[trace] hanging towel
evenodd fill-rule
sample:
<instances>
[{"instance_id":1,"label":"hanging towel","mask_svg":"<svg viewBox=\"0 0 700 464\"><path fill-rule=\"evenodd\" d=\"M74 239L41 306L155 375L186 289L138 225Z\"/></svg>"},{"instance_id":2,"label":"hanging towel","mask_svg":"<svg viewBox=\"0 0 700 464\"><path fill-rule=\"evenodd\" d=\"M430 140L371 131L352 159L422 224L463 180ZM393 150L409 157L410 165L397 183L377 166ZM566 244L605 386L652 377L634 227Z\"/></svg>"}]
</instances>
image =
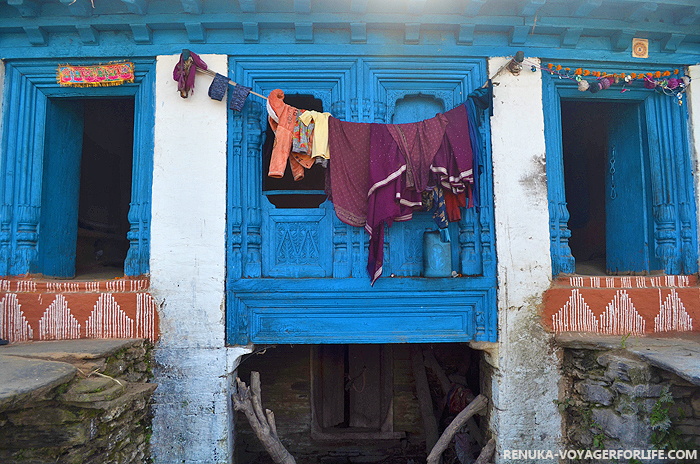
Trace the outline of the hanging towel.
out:
<instances>
[{"instance_id":1,"label":"hanging towel","mask_svg":"<svg viewBox=\"0 0 700 464\"><path fill-rule=\"evenodd\" d=\"M333 154L333 158L329 164L330 182L332 189L332 199L337 217L345 223L353 226L362 227L366 224L367 216L367 198L369 187L370 124L347 122L331 117L329 117L329 149Z\"/></svg>"},{"instance_id":2,"label":"hanging towel","mask_svg":"<svg viewBox=\"0 0 700 464\"><path fill-rule=\"evenodd\" d=\"M300 120L307 125L314 124L313 144L311 156L315 158L319 158L330 159L328 136L328 120L331 115L326 112L322 113L317 111L309 110L300 115Z\"/></svg>"},{"instance_id":3,"label":"hanging towel","mask_svg":"<svg viewBox=\"0 0 700 464\"><path fill-rule=\"evenodd\" d=\"M228 78L218 73L217 72L209 88L208 93L209 97L218 101L222 101L227 89L228 85Z\"/></svg>"},{"instance_id":4,"label":"hanging towel","mask_svg":"<svg viewBox=\"0 0 700 464\"><path fill-rule=\"evenodd\" d=\"M181 53L180 58L173 71L173 79L178 82L178 90L182 98L188 98L190 91L194 89L195 76L197 67L206 70L208 65L196 54L188 50L185 50Z\"/></svg>"},{"instance_id":5,"label":"hanging towel","mask_svg":"<svg viewBox=\"0 0 700 464\"><path fill-rule=\"evenodd\" d=\"M231 93L230 91L231 96L229 104L229 108L235 111L241 111L246 100L252 89L252 88L238 84L233 87Z\"/></svg>"}]
</instances>

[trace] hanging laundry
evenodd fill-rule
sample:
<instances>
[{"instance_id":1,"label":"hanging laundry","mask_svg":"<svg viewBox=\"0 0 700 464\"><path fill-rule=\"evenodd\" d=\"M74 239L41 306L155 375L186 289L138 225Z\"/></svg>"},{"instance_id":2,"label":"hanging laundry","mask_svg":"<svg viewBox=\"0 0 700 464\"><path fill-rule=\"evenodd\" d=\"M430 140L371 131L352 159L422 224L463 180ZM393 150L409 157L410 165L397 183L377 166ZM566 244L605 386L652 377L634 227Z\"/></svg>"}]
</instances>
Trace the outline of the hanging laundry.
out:
<instances>
[{"instance_id":1,"label":"hanging laundry","mask_svg":"<svg viewBox=\"0 0 700 464\"><path fill-rule=\"evenodd\" d=\"M180 58L173 71L173 79L178 82L178 90L182 98L188 98L190 91L194 89L196 69L199 68L206 70L208 65L195 53L184 49L180 56Z\"/></svg>"},{"instance_id":2,"label":"hanging laundry","mask_svg":"<svg viewBox=\"0 0 700 464\"><path fill-rule=\"evenodd\" d=\"M314 124L313 147L312 152L310 155L315 158L319 158L330 159L328 136L328 120L331 115L327 112L307 111L300 115L301 122L307 125Z\"/></svg>"},{"instance_id":3,"label":"hanging laundry","mask_svg":"<svg viewBox=\"0 0 700 464\"><path fill-rule=\"evenodd\" d=\"M244 86L240 84L235 84L230 94L229 109L240 112L242 109L248 96L251 92L252 88Z\"/></svg>"},{"instance_id":4,"label":"hanging laundry","mask_svg":"<svg viewBox=\"0 0 700 464\"><path fill-rule=\"evenodd\" d=\"M430 169L444 189L457 195L471 189L474 180L473 175L473 158L467 111L465 105L460 105L445 113L444 116L449 123L446 129L442 143L434 158Z\"/></svg>"},{"instance_id":5,"label":"hanging laundry","mask_svg":"<svg viewBox=\"0 0 700 464\"><path fill-rule=\"evenodd\" d=\"M383 254L384 232L385 226L390 227L394 221L404 221L412 219L412 210L421 206L421 194L414 189L408 187L407 162L388 126L383 124L370 124L370 135L369 174L370 187L367 194L367 219L365 227L370 236L367 270L373 285L383 272ZM331 164L335 163L335 156Z\"/></svg>"},{"instance_id":6,"label":"hanging laundry","mask_svg":"<svg viewBox=\"0 0 700 464\"><path fill-rule=\"evenodd\" d=\"M329 148L334 157L329 164L330 183L332 187L331 196L337 217L343 222L353 226L362 227L366 224L367 216L367 199L369 188L370 123L350 123L331 117L327 120L329 124Z\"/></svg>"},{"instance_id":7,"label":"hanging laundry","mask_svg":"<svg viewBox=\"0 0 700 464\"><path fill-rule=\"evenodd\" d=\"M483 143L479 129L485 112L489 113L485 116L490 118L493 114L493 83L489 80L486 86L477 89L470 93L465 104L467 108L470 139L473 155L473 169L474 185L477 187L473 189L473 204L478 210L480 205L479 177L481 168L480 164L483 157L482 153L483 147Z\"/></svg>"},{"instance_id":8,"label":"hanging laundry","mask_svg":"<svg viewBox=\"0 0 700 464\"><path fill-rule=\"evenodd\" d=\"M276 178L282 178L286 169L287 164L289 163L294 179L299 180L304 177L304 168L295 157L290 157L292 146L293 131L298 119L298 109L284 103L284 92L279 89L274 89L268 97L268 121L272 129L275 133L275 141L271 158L268 176Z\"/></svg>"},{"instance_id":9,"label":"hanging laundry","mask_svg":"<svg viewBox=\"0 0 700 464\"><path fill-rule=\"evenodd\" d=\"M448 121L444 115L439 114L433 118L415 123L401 124L388 124L387 128L396 142L406 161L408 175L407 182L409 187L421 192L427 187L430 174L430 167L437 152L441 145Z\"/></svg>"},{"instance_id":10,"label":"hanging laundry","mask_svg":"<svg viewBox=\"0 0 700 464\"><path fill-rule=\"evenodd\" d=\"M221 101L225 95L228 85L229 80L226 76L216 73L216 74L210 85L208 92L208 96L214 100Z\"/></svg>"},{"instance_id":11,"label":"hanging laundry","mask_svg":"<svg viewBox=\"0 0 700 464\"><path fill-rule=\"evenodd\" d=\"M300 114L294 128L292 142L292 152L309 155L311 158L313 149L313 136L315 128L315 125L313 121L309 123L304 123L302 119L303 115L309 112L300 109Z\"/></svg>"}]
</instances>

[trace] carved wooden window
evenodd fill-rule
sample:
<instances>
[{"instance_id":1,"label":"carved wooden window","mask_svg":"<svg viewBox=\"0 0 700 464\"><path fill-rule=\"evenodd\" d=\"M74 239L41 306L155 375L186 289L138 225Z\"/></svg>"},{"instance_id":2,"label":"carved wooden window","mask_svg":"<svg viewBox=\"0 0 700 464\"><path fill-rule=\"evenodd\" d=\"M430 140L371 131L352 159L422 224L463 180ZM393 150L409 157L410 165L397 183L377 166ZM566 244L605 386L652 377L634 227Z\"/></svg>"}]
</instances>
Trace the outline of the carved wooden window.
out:
<instances>
[{"instance_id":1,"label":"carved wooden window","mask_svg":"<svg viewBox=\"0 0 700 464\"><path fill-rule=\"evenodd\" d=\"M547 146L547 168L553 274L568 273L595 274L647 274L658 272L669 274L690 274L698 271L696 212L689 144L687 138L687 107L675 98L644 89L635 89L628 92L581 97L574 84L564 83L544 75L545 134Z\"/></svg>"},{"instance_id":2,"label":"carved wooden window","mask_svg":"<svg viewBox=\"0 0 700 464\"><path fill-rule=\"evenodd\" d=\"M228 213L228 342L233 344L291 342L300 343L381 343L412 340L435 340L439 336L440 341L496 340L495 296L496 282L489 145L484 147L483 175L480 189L482 208L465 210L461 222L451 224L452 248L454 269L465 278L422 278L422 241L425 228L434 228L430 215L417 213L413 220L392 225L385 237L384 275L372 288L366 271L368 239L364 229L347 225L338 220L330 200L303 208L271 202L272 193L261 156L267 117L264 101L249 97L243 112L229 112ZM278 87L289 97L311 98L321 103L322 110L341 120L358 122L395 123L424 120L463 103L470 91L484 84L485 62L471 59L445 60L423 57L419 67L415 58L357 57L335 57L295 56L272 60L254 57L230 58L229 65L233 79L265 96ZM481 127L484 140L489 140L487 117ZM356 328L358 321L366 322L368 328L358 335ZM372 315L362 314L371 307Z\"/></svg>"}]
</instances>

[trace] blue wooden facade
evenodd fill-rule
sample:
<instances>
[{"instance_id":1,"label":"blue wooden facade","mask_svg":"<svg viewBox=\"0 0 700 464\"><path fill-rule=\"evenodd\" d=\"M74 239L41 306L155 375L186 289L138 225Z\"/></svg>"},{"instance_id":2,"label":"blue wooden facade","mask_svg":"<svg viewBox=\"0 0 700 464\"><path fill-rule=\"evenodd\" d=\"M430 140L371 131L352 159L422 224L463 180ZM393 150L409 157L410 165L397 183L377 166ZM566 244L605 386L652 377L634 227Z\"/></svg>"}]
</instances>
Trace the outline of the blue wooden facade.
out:
<instances>
[{"instance_id":1,"label":"blue wooden facade","mask_svg":"<svg viewBox=\"0 0 700 464\"><path fill-rule=\"evenodd\" d=\"M51 148L58 138L63 149L70 146L67 127L72 109L63 101L126 95L135 99L134 152L127 275L148 274L150 194L155 117L154 62L159 55L179 54L183 49L229 56L229 77L263 95L279 87L288 94L309 95L321 101L324 110L341 120L384 123L416 121L462 104L469 93L486 82L488 57L514 55L517 50L571 67L592 66L645 70L694 64L700 56L700 8L691 1L563 0L366 1L333 2L242 0L237 2L198 0L151 2L144 0L59 1L13 0L0 3L0 53L6 64L5 73L0 189L0 275L35 273L60 276L71 249L60 235L73 233L65 219L75 212L64 209L75 181L47 182L71 161ZM387 234L385 275L371 288L365 269L367 240L365 232L339 222L329 201L314 208L276 208L262 189L261 155L266 118L263 102L251 96L243 112L228 111L227 302L227 343L355 343L497 341L497 278L488 117L480 128L484 142L483 173L479 187L483 207L466 211L461 222L451 225L453 268L462 277L422 278L422 233L432 227L430 218L418 215L413 221L394 225ZM687 110L670 99L641 90L618 95L602 94L594 98L638 102L637 127L652 140L648 154L653 170L647 189L652 196L642 209L646 263L657 260L666 273L697 273L697 235L686 126ZM546 126L553 274L574 272L569 243L560 151L560 100L584 98L570 82L556 80L544 72L544 107ZM57 86L54 76L58 63L97 63L130 59L136 64L136 82L118 87L68 89ZM643 62L631 57L631 40L637 36L649 40L650 57Z\"/></svg>"}]
</instances>

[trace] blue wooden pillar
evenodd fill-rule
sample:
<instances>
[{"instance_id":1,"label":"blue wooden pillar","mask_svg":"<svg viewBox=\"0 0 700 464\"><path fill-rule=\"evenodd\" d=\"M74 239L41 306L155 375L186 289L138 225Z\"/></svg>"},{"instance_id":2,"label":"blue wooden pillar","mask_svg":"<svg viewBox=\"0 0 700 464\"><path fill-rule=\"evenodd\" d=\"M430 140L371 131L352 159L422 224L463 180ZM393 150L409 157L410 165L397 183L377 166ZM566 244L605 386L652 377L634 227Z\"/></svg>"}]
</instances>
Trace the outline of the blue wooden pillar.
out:
<instances>
[{"instance_id":1,"label":"blue wooden pillar","mask_svg":"<svg viewBox=\"0 0 700 464\"><path fill-rule=\"evenodd\" d=\"M18 275L36 271L38 266L38 246L44 151L44 130L37 130L44 127L47 109L47 98L31 81L14 67L8 64L6 68L4 126L0 167L4 168L0 180L0 190L2 197L0 224L0 275Z\"/></svg>"},{"instance_id":2,"label":"blue wooden pillar","mask_svg":"<svg viewBox=\"0 0 700 464\"><path fill-rule=\"evenodd\" d=\"M151 196L153 173L154 131L155 125L155 64L152 64L149 70L144 76L135 96L135 112L131 200L128 218L130 225L130 229L127 234L130 244L124 266L125 275L132 276L149 274L150 242Z\"/></svg>"}]
</instances>

